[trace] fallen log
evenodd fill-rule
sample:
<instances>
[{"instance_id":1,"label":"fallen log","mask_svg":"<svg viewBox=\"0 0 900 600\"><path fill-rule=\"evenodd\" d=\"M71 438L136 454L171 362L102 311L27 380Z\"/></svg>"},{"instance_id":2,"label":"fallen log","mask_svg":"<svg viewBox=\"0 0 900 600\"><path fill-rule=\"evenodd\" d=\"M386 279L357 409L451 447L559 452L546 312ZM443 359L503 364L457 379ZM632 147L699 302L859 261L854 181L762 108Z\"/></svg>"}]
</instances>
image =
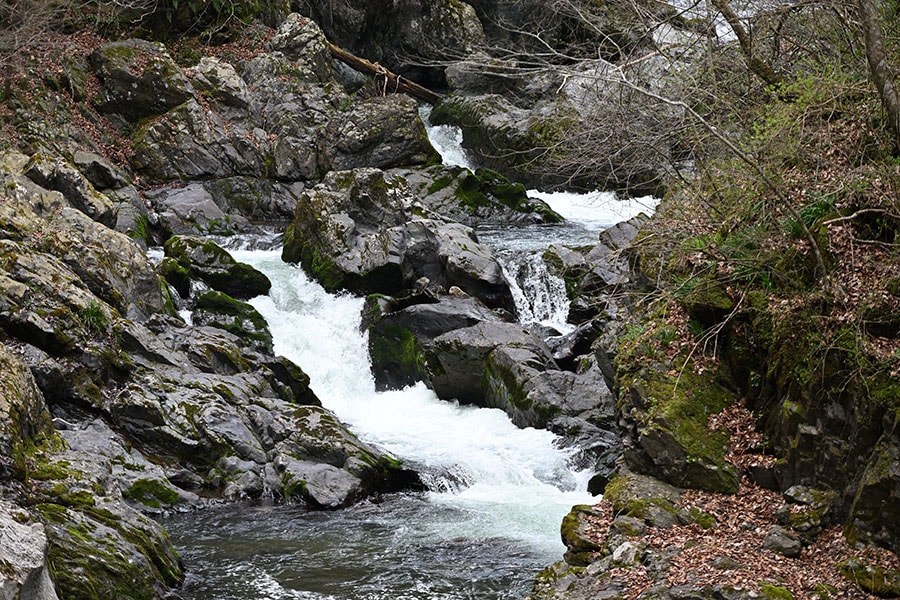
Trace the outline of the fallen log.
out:
<instances>
[{"instance_id":1,"label":"fallen log","mask_svg":"<svg viewBox=\"0 0 900 600\"><path fill-rule=\"evenodd\" d=\"M438 103L442 99L440 95L412 81L390 71L378 64L359 57L329 42L327 43L333 56L357 71L374 77L381 89L383 95L400 91L404 92L418 99L433 105Z\"/></svg>"}]
</instances>

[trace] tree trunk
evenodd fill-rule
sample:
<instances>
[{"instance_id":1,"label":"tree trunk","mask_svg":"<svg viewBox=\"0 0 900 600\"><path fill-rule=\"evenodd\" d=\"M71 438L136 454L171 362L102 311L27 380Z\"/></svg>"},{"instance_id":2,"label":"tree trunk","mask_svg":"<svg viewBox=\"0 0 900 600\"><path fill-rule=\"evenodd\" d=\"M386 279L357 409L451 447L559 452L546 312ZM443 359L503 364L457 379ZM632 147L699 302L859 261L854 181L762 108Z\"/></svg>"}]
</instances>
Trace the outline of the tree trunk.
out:
<instances>
[{"instance_id":1,"label":"tree trunk","mask_svg":"<svg viewBox=\"0 0 900 600\"><path fill-rule=\"evenodd\" d=\"M373 63L357 56L329 42L328 44L331 54L355 70L373 76L382 87L384 93L402 91L418 99L433 105L438 103L442 99L440 95L412 81L393 73L377 63Z\"/></svg>"},{"instance_id":2,"label":"tree trunk","mask_svg":"<svg viewBox=\"0 0 900 600\"><path fill-rule=\"evenodd\" d=\"M894 137L895 150L900 150L900 101L885 55L882 38L882 22L880 12L875 0L858 0L864 40L869 69L880 96L883 107L887 116L888 124Z\"/></svg>"},{"instance_id":3,"label":"tree trunk","mask_svg":"<svg viewBox=\"0 0 900 600\"><path fill-rule=\"evenodd\" d=\"M769 85L776 86L782 82L782 78L775 72L771 65L759 58L753 51L751 38L727 0L712 0L713 4L723 15L738 39L740 46L749 66L750 70Z\"/></svg>"}]
</instances>

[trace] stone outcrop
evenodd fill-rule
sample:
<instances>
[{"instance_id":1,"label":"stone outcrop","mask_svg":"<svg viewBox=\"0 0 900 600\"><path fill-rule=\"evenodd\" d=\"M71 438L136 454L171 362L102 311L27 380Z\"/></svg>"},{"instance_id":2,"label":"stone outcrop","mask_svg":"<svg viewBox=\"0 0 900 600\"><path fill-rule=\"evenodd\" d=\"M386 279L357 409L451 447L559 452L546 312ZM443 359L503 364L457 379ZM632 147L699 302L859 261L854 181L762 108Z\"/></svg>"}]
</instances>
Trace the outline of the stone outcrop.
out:
<instances>
[{"instance_id":1,"label":"stone outcrop","mask_svg":"<svg viewBox=\"0 0 900 600\"><path fill-rule=\"evenodd\" d=\"M424 84L443 82L443 69L422 67L430 61L446 61L448 56L459 58L467 56L486 43L481 23L471 5L457 0L442 0L426 3L405 2L395 3L382 0L367 2L356 0L328 6L317 2L304 0L299 3L299 11L321 25L330 39L358 55L380 62L392 70Z\"/></svg>"},{"instance_id":2,"label":"stone outcrop","mask_svg":"<svg viewBox=\"0 0 900 600\"><path fill-rule=\"evenodd\" d=\"M0 514L0 527L32 545L34 556L22 554L19 546L2 545L4 589L17 598L52 598L53 585L66 597L162 597L183 579L178 557L160 525L144 515L174 508L202 507L210 496L230 499L272 497L330 509L346 506L379 492L419 485L415 474L403 468L396 459L354 437L316 398L302 369L272 352L271 333L254 308L230 296L249 297L266 292L271 284L262 274L233 260L221 247L197 238L173 237L167 247L168 257L157 267L135 241L88 216L89 206L70 201L74 187L52 191L35 184L37 164L51 165L54 173L73 173L75 167L60 158L49 161L6 153L0 162L0 328L0 486L19 506L15 525ZM172 300L182 293L192 312L193 326L176 317ZM45 559L53 566L53 584L42 569ZM181 292L170 294L166 281ZM56 187L58 179L40 179Z\"/></svg>"},{"instance_id":3,"label":"stone outcrop","mask_svg":"<svg viewBox=\"0 0 900 600\"><path fill-rule=\"evenodd\" d=\"M393 295L413 288L417 280L427 277L426 287L439 292L455 285L490 306L514 311L512 297L500 266L489 248L478 243L471 229L460 224L435 218L420 218L415 213L415 197L403 179L374 168L330 173L322 183L304 192L297 205L294 221L286 234L283 258L289 262L298 262L328 290L346 289L358 293L379 293Z\"/></svg>"},{"instance_id":4,"label":"stone outcrop","mask_svg":"<svg viewBox=\"0 0 900 600\"><path fill-rule=\"evenodd\" d=\"M3 567L0 577L0 593L4 600L57 600L57 595L51 580L47 563L48 543L42 524L32 521L30 516L5 501L0 501L0 539L4 540L0 552L0 563Z\"/></svg>"},{"instance_id":5,"label":"stone outcrop","mask_svg":"<svg viewBox=\"0 0 900 600\"><path fill-rule=\"evenodd\" d=\"M180 268L187 271L188 277L202 281L212 288L238 299L248 299L268 293L271 286L270 280L262 273L246 264L235 261L227 252L214 242L206 239L188 236L174 236L168 239L164 247L166 257L174 260Z\"/></svg>"}]
</instances>

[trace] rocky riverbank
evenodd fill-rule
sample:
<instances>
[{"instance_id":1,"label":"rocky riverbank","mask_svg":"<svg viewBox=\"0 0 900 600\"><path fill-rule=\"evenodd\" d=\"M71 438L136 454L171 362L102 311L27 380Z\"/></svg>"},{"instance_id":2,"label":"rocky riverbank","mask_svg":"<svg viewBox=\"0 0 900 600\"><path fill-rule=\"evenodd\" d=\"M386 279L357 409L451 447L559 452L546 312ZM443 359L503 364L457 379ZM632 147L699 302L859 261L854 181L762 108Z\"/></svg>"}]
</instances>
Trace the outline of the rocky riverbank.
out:
<instances>
[{"instance_id":1,"label":"rocky riverbank","mask_svg":"<svg viewBox=\"0 0 900 600\"><path fill-rule=\"evenodd\" d=\"M658 105L613 103L596 70L628 51L649 51L640 64L679 77L693 50L663 56L619 8L574 16L543 3L447 2L416 10L382 3L343 3L327 12L301 1L302 13L268 14L269 24L242 25L235 40L213 45L159 42L132 36L114 41L83 31L52 33L11 67L0 108L4 144L0 163L0 536L17 542L0 549L4 595L13 598L171 597L184 575L177 554L153 514L260 497L334 510L389 491L422 488L418 475L394 457L356 438L317 398L302 367L274 354L267 324L246 300L269 289L266 276L232 259L217 241L231 235L283 232L283 259L299 264L325 287L368 296L364 316L376 382L383 390L422 380L441 397L503 409L518 426L554 430L596 474L590 489L606 496L599 507L577 507L562 525L566 559L538 577L533 598L700 598L896 596L900 492L897 426L897 279L887 254L858 255L856 240L892 245L893 220L829 230L815 214L838 287L824 294L805 241L785 241L788 217L762 245L736 216L731 231L713 233L706 201L669 177L670 166L692 158L678 132L685 112ZM660 216L621 224L587 247L551 246L542 257L572 298L574 334L563 336L517 324L512 294L492 248L478 242L473 225L557 222L559 216L506 176L531 183L669 191ZM440 165L412 100L345 68L330 55L326 36L354 51L451 92L434 115L463 126L467 144L491 169L467 170ZM567 68L535 74L503 55L482 61L485 42L536 50L530 27L546 16ZM569 143L594 139L597 121L611 124L599 151L572 161ZM824 552L840 552L839 577L820 575ZM652 94L674 84L671 78L650 77ZM680 35L697 37L689 22L677 21ZM851 203L829 207L847 216L859 207ZM639 138L655 152L631 152ZM434 62L451 55L460 58L453 67ZM760 256L769 245L780 249L780 257ZM662 23L669 9L644 15ZM587 62L599 46L601 62Z\"/></svg>"}]
</instances>

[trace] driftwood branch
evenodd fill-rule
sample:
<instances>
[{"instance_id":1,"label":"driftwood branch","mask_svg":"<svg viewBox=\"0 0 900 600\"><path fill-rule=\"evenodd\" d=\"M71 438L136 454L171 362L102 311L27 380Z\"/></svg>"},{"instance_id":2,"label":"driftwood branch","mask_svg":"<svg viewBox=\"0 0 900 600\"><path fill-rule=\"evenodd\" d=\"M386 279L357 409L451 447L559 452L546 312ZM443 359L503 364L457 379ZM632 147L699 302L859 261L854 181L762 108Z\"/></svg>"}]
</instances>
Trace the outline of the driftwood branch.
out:
<instances>
[{"instance_id":1,"label":"driftwood branch","mask_svg":"<svg viewBox=\"0 0 900 600\"><path fill-rule=\"evenodd\" d=\"M440 95L414 82L394 73L377 63L373 63L357 56L329 42L328 44L331 54L336 58L357 71L374 77L381 87L383 94L401 91L430 104L435 105L442 99Z\"/></svg>"}]
</instances>

